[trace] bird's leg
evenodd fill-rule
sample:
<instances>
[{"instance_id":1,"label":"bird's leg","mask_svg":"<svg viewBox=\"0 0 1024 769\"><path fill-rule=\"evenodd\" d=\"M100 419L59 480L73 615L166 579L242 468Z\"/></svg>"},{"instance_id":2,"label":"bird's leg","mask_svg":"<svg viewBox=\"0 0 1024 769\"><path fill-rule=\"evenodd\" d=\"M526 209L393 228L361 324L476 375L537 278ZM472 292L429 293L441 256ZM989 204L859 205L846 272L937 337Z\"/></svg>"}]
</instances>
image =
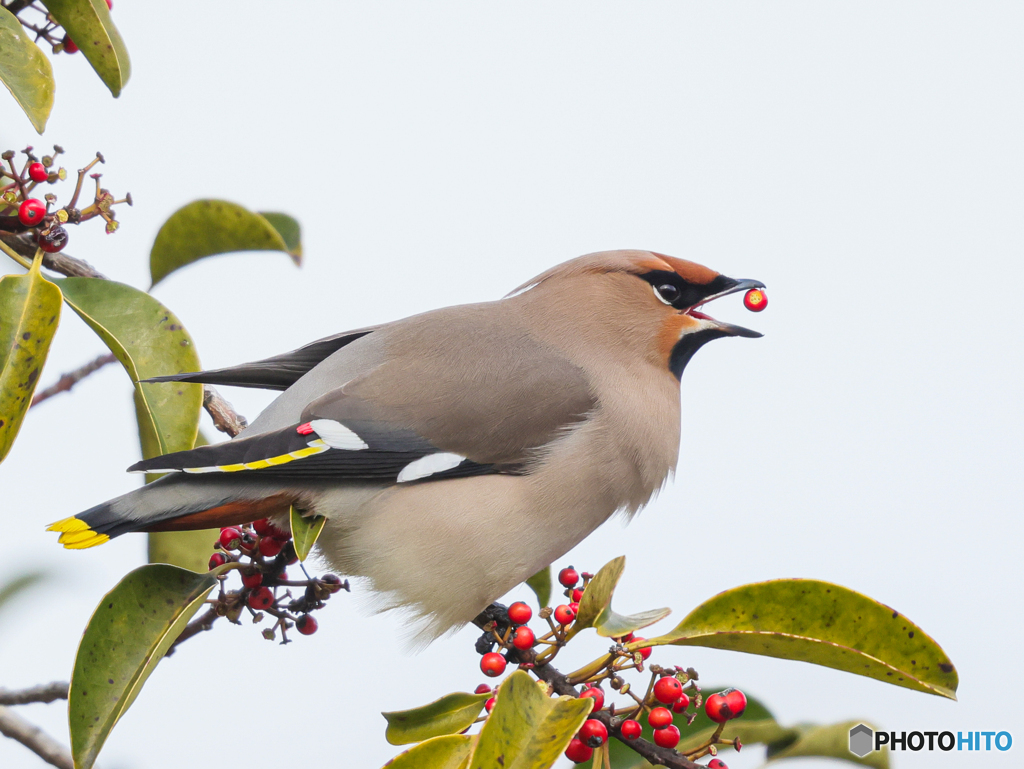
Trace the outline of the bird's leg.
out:
<instances>
[{"instance_id":1,"label":"bird's leg","mask_svg":"<svg viewBox=\"0 0 1024 769\"><path fill-rule=\"evenodd\" d=\"M477 615L472 622L484 632L477 641L475 647L477 652L482 655L491 651L495 643L495 633L503 637L511 626L506 605L494 602ZM490 625L491 629L487 629Z\"/></svg>"}]
</instances>

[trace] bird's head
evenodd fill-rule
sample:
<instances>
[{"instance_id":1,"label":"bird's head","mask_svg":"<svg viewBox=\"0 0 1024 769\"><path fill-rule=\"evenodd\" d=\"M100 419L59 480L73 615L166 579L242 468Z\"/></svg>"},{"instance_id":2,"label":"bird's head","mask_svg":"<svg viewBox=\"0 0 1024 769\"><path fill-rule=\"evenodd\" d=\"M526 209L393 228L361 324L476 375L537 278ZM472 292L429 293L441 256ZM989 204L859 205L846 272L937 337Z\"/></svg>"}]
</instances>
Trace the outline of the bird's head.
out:
<instances>
[{"instance_id":1,"label":"bird's head","mask_svg":"<svg viewBox=\"0 0 1024 769\"><path fill-rule=\"evenodd\" d=\"M704 305L722 296L765 286L761 281L731 278L696 263L648 251L623 250L593 253L561 264L536 277L509 295L533 299L529 303L542 312L547 306L560 313L570 309L577 311L590 322L576 326L580 334L591 330L603 335L608 343L640 344L678 378L695 352L708 342L723 337L736 336L754 338L762 336L759 332L714 319L703 311Z\"/></svg>"}]
</instances>

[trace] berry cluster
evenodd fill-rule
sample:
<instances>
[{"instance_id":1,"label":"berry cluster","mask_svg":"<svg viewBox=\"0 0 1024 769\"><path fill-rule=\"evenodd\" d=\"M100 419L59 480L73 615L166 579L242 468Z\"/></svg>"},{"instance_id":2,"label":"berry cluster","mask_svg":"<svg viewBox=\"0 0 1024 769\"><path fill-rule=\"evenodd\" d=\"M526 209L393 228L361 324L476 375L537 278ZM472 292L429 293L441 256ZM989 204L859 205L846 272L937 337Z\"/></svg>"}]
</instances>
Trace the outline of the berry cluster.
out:
<instances>
[{"instance_id":1,"label":"berry cluster","mask_svg":"<svg viewBox=\"0 0 1024 769\"><path fill-rule=\"evenodd\" d=\"M590 760L595 750L606 744L610 733L629 743L641 739L643 728L639 719L645 715L653 733L653 742L662 748L675 749L683 737L675 722L677 714L684 720L683 727L691 724L702 706L707 716L720 726L709 740L686 754L690 760L717 753L716 745L730 745L739 751L742 746L739 740L720 739L725 722L741 716L746 707L746 697L741 691L730 689L711 695L703 702L696 671L691 668L650 666L651 679L645 695L637 696L620 674L630 669L642 673L654 647L630 650L625 647L645 640L632 633L615 639L611 654L569 676L569 683L584 685L578 697L594 699L591 714L565 750L566 757L577 764ZM525 602L517 602L508 607L505 617L498 617L484 626L485 633L477 643L483 673L491 678L502 675L510 662L528 670L549 662L567 642L567 630L578 616L579 604L593 575L578 572L571 566L560 571L557 578L569 603L541 609L538 616L548 623L549 631L538 638L527 625L535 613ZM631 700L622 705L606 704L603 683ZM708 766L728 769L720 759L714 758ZM496 701L492 696L484 705L489 714ZM481 693L493 691L489 685L481 684L476 691ZM493 651L495 644L502 651Z\"/></svg>"},{"instance_id":2,"label":"berry cluster","mask_svg":"<svg viewBox=\"0 0 1024 769\"><path fill-rule=\"evenodd\" d=\"M310 613L321 608L333 593L350 588L347 582L332 574L301 580L289 580L287 567L298 562L290 533L280 528L268 519L260 519L249 525L222 528L209 563L210 570L221 568L221 593L214 602L217 613L238 624L242 611L250 611L254 624L261 622L266 613L277 619L274 625L263 631L263 637L273 641L279 631L282 644L288 643L287 631L294 627L300 634L311 635L318 630L318 622ZM241 573L242 589L225 593L224 580L233 569ZM295 599L289 588L304 587L304 593Z\"/></svg>"},{"instance_id":3,"label":"berry cluster","mask_svg":"<svg viewBox=\"0 0 1024 769\"><path fill-rule=\"evenodd\" d=\"M55 167L56 159L64 150L55 144L53 154L37 157L30 146L21 151L27 158L19 171L15 162L16 154L12 149L0 154L7 167L0 166L0 232L19 233L44 252L53 253L61 251L69 241L65 223L78 224L100 216L106 223L106 232L110 234L116 231L119 225L112 206L122 203L133 204L130 193L120 200L116 200L110 191L100 186L101 173L88 174L96 164L105 162L100 152L88 165L78 171L78 179L70 203L55 209L57 196L46 192L42 200L32 195L40 184L52 185L67 179L67 171L62 167ZM93 202L81 209L77 207L86 174L95 180L96 188Z\"/></svg>"},{"instance_id":4,"label":"berry cluster","mask_svg":"<svg viewBox=\"0 0 1024 769\"><path fill-rule=\"evenodd\" d=\"M34 3L25 3L21 9L11 9L24 27L32 32L37 43L41 40L45 40L52 48L54 54L62 51L69 54L77 53L80 49L66 33L62 34L63 30L54 17L44 8L39 7ZM19 15L25 11L34 11L42 14L43 18L34 22ZM105 0L108 10L112 10L112 0Z\"/></svg>"}]
</instances>

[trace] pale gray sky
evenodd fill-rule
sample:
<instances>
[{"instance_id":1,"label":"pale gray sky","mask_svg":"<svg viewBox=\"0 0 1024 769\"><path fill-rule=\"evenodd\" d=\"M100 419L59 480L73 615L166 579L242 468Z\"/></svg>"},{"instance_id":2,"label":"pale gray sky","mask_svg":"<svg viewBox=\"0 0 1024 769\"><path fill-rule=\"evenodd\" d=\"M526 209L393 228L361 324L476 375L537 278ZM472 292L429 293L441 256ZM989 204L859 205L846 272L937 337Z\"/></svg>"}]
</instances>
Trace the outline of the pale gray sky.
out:
<instances>
[{"instance_id":1,"label":"pale gray sky","mask_svg":"<svg viewBox=\"0 0 1024 769\"><path fill-rule=\"evenodd\" d=\"M110 275L145 288L147 254L159 224L179 205L204 195L295 214L304 226L307 266L300 271L276 254L222 256L171 277L155 291L191 330L205 365L215 367L274 354L330 333L452 304L497 298L551 264L592 250L647 247L767 283L771 306L755 317L734 297L717 305L716 316L764 330L765 339L719 341L699 352L682 381L684 447L676 480L626 529L613 520L565 559L591 571L619 553L630 559L616 605L627 611L671 605L677 620L704 598L742 583L790 575L836 581L898 608L944 645L962 677L959 704L806 664L699 649L656 652L654 660L696 666L705 681L733 683L766 700L784 723L867 718L894 730L1008 730L1024 741L1021 665L1021 325L1024 9L1017 3L350 3L117 3L114 13L133 56L133 78L114 102L80 56L57 58L57 104L43 140L8 98L0 98L0 144L64 144L70 169L102 149L108 187L136 197L115 237L96 226L72 229L69 250ZM398 751L385 743L380 711L414 706L481 681L469 630L413 656L402 649L400 616L366 616L357 597L340 597L321 616L321 632L283 648L265 642L254 627L219 626L160 666L101 754L106 769L165 769L215 759L266 768L294 763L376 768ZM101 595L144 558L144 537L128 536L87 552L62 551L44 525L133 487L138 480L122 471L137 458L128 378L113 366L31 413L13 453L0 468L7 548L0 579L37 565L54 571L50 589L5 615L0 644L0 686L16 687L68 677L80 631ZM67 312L42 384L103 351L98 338ZM924 752L896 755L896 768L973 766L981 757ZM27 707L25 715L66 740L63 709L55 705ZM0 739L0 766L33 769L41 764L18 745ZM271 396L254 391L224 391L242 412L253 418ZM1014 750L983 755L986 767L1017 766ZM760 748L726 759L733 769L758 766ZM579 652L592 658L605 648L596 639Z\"/></svg>"}]
</instances>

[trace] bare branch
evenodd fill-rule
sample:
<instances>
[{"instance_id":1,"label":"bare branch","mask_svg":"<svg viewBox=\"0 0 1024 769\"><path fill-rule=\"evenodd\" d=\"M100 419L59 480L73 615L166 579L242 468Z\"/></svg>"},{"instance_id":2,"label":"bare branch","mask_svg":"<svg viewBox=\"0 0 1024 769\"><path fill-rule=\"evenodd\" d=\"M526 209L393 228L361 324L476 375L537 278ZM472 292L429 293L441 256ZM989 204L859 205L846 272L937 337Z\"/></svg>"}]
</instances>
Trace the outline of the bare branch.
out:
<instances>
[{"instance_id":1,"label":"bare branch","mask_svg":"<svg viewBox=\"0 0 1024 769\"><path fill-rule=\"evenodd\" d=\"M246 419L235 412L232 406L210 385L204 385L203 405L212 418L215 426L218 430L234 437L248 425Z\"/></svg>"},{"instance_id":2,"label":"bare branch","mask_svg":"<svg viewBox=\"0 0 1024 769\"><path fill-rule=\"evenodd\" d=\"M44 732L39 728L26 721L6 707L0 706L0 733L19 742L48 763L61 769L74 769L74 763L71 754L66 748Z\"/></svg>"},{"instance_id":3,"label":"bare branch","mask_svg":"<svg viewBox=\"0 0 1024 769\"><path fill-rule=\"evenodd\" d=\"M211 629L212 625L220 616L214 608L210 608L197 618L188 623L188 624L179 636L168 649L165 656L171 656L178 645L201 632Z\"/></svg>"},{"instance_id":4,"label":"bare branch","mask_svg":"<svg viewBox=\"0 0 1024 769\"><path fill-rule=\"evenodd\" d=\"M34 703L48 703L58 700L66 700L68 696L69 684L65 682L59 682L55 681L45 685L41 685L21 690L14 690L0 689L0 706L20 705Z\"/></svg>"},{"instance_id":5,"label":"bare branch","mask_svg":"<svg viewBox=\"0 0 1024 769\"><path fill-rule=\"evenodd\" d=\"M51 397L60 393L70 391L72 387L89 375L111 363L116 362L116 357L112 354L102 355L78 368L61 376L55 384L41 391L35 395L31 403L30 408L35 406Z\"/></svg>"}]
</instances>

